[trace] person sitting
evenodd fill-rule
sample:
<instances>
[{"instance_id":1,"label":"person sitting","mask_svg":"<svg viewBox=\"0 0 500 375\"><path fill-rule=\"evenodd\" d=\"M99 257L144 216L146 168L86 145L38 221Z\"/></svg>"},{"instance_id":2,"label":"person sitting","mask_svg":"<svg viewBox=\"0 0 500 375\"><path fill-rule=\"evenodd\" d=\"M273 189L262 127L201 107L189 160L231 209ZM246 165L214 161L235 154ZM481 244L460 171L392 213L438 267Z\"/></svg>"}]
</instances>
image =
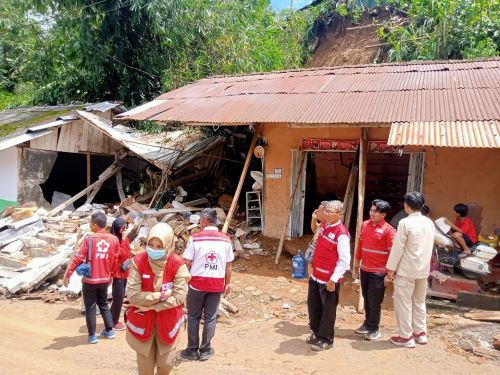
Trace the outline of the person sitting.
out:
<instances>
[{"instance_id":1,"label":"person sitting","mask_svg":"<svg viewBox=\"0 0 500 375\"><path fill-rule=\"evenodd\" d=\"M450 225L452 233L452 236L461 247L463 249L463 253L467 254L471 253L470 247L477 243L477 238L476 231L471 219L467 217L468 213L468 206L462 203L459 203L454 206L454 214L456 218L455 223L453 223L447 219L445 221L446 224Z\"/></svg>"}]
</instances>

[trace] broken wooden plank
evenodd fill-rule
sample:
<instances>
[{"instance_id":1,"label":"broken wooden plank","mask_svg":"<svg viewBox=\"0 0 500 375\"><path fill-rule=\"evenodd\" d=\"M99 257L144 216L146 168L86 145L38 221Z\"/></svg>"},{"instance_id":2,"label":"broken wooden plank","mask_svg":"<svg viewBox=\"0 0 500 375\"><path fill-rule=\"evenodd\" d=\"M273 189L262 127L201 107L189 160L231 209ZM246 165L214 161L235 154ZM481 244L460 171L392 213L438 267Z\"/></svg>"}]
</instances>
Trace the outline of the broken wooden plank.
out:
<instances>
[{"instance_id":1,"label":"broken wooden plank","mask_svg":"<svg viewBox=\"0 0 500 375\"><path fill-rule=\"evenodd\" d=\"M464 317L468 319L474 320L487 321L500 322L500 311L479 311L477 312L470 312L464 313Z\"/></svg>"},{"instance_id":2,"label":"broken wooden plank","mask_svg":"<svg viewBox=\"0 0 500 375\"><path fill-rule=\"evenodd\" d=\"M117 173L122 167L114 163L109 167L100 175L98 180L85 189L68 200L47 213L47 217L53 216L61 211L70 204L74 203L76 201L91 191L97 186L102 184L108 179Z\"/></svg>"},{"instance_id":3,"label":"broken wooden plank","mask_svg":"<svg viewBox=\"0 0 500 375\"><path fill-rule=\"evenodd\" d=\"M182 203L187 206L195 206L206 205L210 203L208 199L206 198L202 198L194 200L187 202Z\"/></svg>"},{"instance_id":4,"label":"broken wooden plank","mask_svg":"<svg viewBox=\"0 0 500 375\"><path fill-rule=\"evenodd\" d=\"M24 220L32 217L34 214L33 210L29 209L20 209L15 212L10 216L13 221L16 222Z\"/></svg>"},{"instance_id":5,"label":"broken wooden plank","mask_svg":"<svg viewBox=\"0 0 500 375\"><path fill-rule=\"evenodd\" d=\"M116 181L117 189L120 200L120 201L124 201L126 198L126 196L123 187L123 181L122 172L121 170L117 172L116 177Z\"/></svg>"}]
</instances>

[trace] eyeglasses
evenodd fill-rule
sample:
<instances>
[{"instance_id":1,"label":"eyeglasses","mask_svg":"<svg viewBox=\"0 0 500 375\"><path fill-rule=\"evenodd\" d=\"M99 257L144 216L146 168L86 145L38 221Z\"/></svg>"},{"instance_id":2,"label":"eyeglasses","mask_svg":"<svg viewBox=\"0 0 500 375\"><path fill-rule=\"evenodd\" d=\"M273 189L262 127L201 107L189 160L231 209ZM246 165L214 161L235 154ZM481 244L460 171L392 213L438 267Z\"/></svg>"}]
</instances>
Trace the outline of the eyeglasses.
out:
<instances>
[{"instance_id":1,"label":"eyeglasses","mask_svg":"<svg viewBox=\"0 0 500 375\"><path fill-rule=\"evenodd\" d=\"M334 213L338 214L341 212L339 211L325 210L323 211L328 214L332 214Z\"/></svg>"}]
</instances>

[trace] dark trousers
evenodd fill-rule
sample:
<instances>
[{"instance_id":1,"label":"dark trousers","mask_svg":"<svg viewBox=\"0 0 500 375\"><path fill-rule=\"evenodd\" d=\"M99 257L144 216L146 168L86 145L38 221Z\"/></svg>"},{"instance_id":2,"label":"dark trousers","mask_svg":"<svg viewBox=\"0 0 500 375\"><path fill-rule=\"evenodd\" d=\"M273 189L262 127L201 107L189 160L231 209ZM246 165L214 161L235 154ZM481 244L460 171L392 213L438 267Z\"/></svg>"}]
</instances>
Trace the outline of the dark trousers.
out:
<instances>
[{"instance_id":1,"label":"dark trousers","mask_svg":"<svg viewBox=\"0 0 500 375\"><path fill-rule=\"evenodd\" d=\"M326 288L326 284L322 284L310 278L309 281L307 301L309 320L309 325L315 336L331 344L334 342L334 329L336 318L336 311L339 300L340 287L340 283L336 283L335 291L329 292Z\"/></svg>"},{"instance_id":2,"label":"dark trousers","mask_svg":"<svg viewBox=\"0 0 500 375\"><path fill-rule=\"evenodd\" d=\"M116 325L119 321L126 290L127 278L113 278L112 289L112 298L111 313L113 321L113 325Z\"/></svg>"},{"instance_id":3,"label":"dark trousers","mask_svg":"<svg viewBox=\"0 0 500 375\"><path fill-rule=\"evenodd\" d=\"M194 351L208 351L211 347L211 341L215 333L217 314L221 297L221 293L199 291L189 288L187 296L188 324L188 342L187 349ZM199 341L199 327L202 314L203 312L204 322L201 345Z\"/></svg>"},{"instance_id":4,"label":"dark trousers","mask_svg":"<svg viewBox=\"0 0 500 375\"><path fill-rule=\"evenodd\" d=\"M98 305L103 319L106 331L113 329L113 323L107 300L107 295L108 283L100 284L92 284L82 283L82 292L85 308L85 314L87 327L89 335L94 335L96 332L96 305Z\"/></svg>"},{"instance_id":5,"label":"dark trousers","mask_svg":"<svg viewBox=\"0 0 500 375\"><path fill-rule=\"evenodd\" d=\"M360 273L360 278L362 293L364 300L365 318L364 325L366 325L370 331L378 331L381 317L381 305L383 301L385 289L384 282L385 274L368 272L361 270Z\"/></svg>"}]
</instances>

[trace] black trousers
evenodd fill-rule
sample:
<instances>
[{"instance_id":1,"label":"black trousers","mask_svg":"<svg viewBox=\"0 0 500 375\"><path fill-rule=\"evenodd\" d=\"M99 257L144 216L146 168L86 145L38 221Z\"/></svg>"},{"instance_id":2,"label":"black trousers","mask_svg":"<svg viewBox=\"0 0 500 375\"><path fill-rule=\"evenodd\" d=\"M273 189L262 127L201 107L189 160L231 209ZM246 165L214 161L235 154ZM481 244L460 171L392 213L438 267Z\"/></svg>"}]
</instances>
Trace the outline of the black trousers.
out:
<instances>
[{"instance_id":1,"label":"black trousers","mask_svg":"<svg viewBox=\"0 0 500 375\"><path fill-rule=\"evenodd\" d=\"M112 289L112 298L111 313L113 320L113 325L116 325L119 321L122 307L125 296L126 290L127 278L113 278Z\"/></svg>"},{"instance_id":2,"label":"black trousers","mask_svg":"<svg viewBox=\"0 0 500 375\"><path fill-rule=\"evenodd\" d=\"M326 284L322 284L310 278L309 281L307 301L309 320L309 325L315 336L331 344L334 342L334 329L336 318L336 313L340 292L340 283L336 283L335 291L329 292L326 288Z\"/></svg>"},{"instance_id":3,"label":"black trousers","mask_svg":"<svg viewBox=\"0 0 500 375\"><path fill-rule=\"evenodd\" d=\"M199 291L189 288L187 296L188 326L188 342L187 349L194 351L200 350L202 352L207 351L211 349L211 341L215 334L217 314L219 305L221 298L221 293ZM200 345L199 328L202 313L204 318L204 324L202 334L202 339Z\"/></svg>"},{"instance_id":4,"label":"black trousers","mask_svg":"<svg viewBox=\"0 0 500 375\"><path fill-rule=\"evenodd\" d=\"M96 331L96 305L98 305L103 319L106 331L113 329L113 322L107 300L107 295L108 283L100 284L92 284L82 283L82 292L85 308L85 314L87 327L89 335L95 335Z\"/></svg>"},{"instance_id":5,"label":"black trousers","mask_svg":"<svg viewBox=\"0 0 500 375\"><path fill-rule=\"evenodd\" d=\"M362 293L364 300L365 318L364 325L366 325L370 331L375 331L379 329L381 314L381 305L384 299L385 288L384 281L385 274L368 272L361 270L360 273L360 278Z\"/></svg>"}]
</instances>

